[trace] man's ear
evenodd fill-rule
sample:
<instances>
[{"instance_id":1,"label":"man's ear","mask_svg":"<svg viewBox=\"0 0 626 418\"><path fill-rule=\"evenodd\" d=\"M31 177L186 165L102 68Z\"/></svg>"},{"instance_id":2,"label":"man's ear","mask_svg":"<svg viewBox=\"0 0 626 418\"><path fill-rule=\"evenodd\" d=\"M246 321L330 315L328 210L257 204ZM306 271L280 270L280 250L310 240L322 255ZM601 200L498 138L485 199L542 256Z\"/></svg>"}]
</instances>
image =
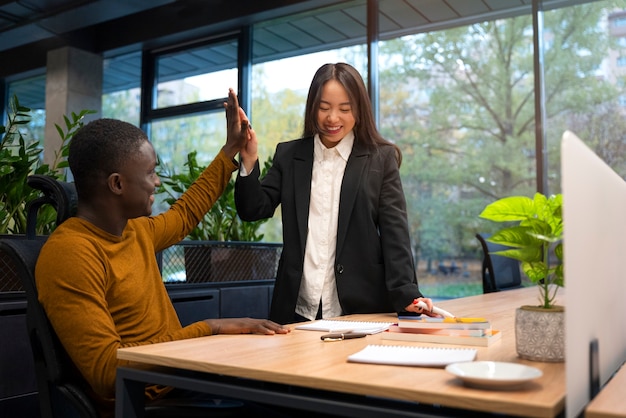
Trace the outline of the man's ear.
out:
<instances>
[{"instance_id":1,"label":"man's ear","mask_svg":"<svg viewBox=\"0 0 626 418\"><path fill-rule=\"evenodd\" d=\"M118 173L111 173L107 179L107 185L111 192L117 195L123 194L122 193L122 176Z\"/></svg>"}]
</instances>

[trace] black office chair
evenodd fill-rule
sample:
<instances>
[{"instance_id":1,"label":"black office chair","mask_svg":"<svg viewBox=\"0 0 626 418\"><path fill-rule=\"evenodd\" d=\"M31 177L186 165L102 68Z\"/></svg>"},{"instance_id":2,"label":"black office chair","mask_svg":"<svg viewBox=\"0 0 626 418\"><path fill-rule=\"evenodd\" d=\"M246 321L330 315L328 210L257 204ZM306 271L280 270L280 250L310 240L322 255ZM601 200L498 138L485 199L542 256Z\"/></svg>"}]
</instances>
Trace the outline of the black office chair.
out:
<instances>
[{"instance_id":1,"label":"black office chair","mask_svg":"<svg viewBox=\"0 0 626 418\"><path fill-rule=\"evenodd\" d=\"M522 281L519 261L511 258L492 253L510 248L508 247L487 241L488 235L476 234L476 237L480 243L483 251L482 274L483 293L489 293L522 287Z\"/></svg>"},{"instance_id":2,"label":"black office chair","mask_svg":"<svg viewBox=\"0 0 626 418\"><path fill-rule=\"evenodd\" d=\"M0 240L0 250L12 258L16 267L18 275L22 280L27 299L27 328L33 354L41 414L42 418L64 417L97 418L98 414L95 407L80 383L81 378L55 334L41 305L38 301L34 275L35 265L41 248L45 242L44 238L36 239L22 239Z\"/></svg>"},{"instance_id":3,"label":"black office chair","mask_svg":"<svg viewBox=\"0 0 626 418\"><path fill-rule=\"evenodd\" d=\"M38 211L43 205L48 204L55 208L57 215L56 224L60 224L75 213L77 200L74 184L59 181L51 177L40 175L28 176L27 185L42 191L42 196L30 203L27 212L27 233L25 239L14 239L0 240L0 250L10 257L22 282L27 301L27 329L33 355L40 408L42 418L65 417L97 418L98 414L91 400L82 388L80 375L69 358L53 330L43 309L39 302L34 275L36 262L41 249L46 240L46 236L36 236L35 228Z\"/></svg>"}]
</instances>

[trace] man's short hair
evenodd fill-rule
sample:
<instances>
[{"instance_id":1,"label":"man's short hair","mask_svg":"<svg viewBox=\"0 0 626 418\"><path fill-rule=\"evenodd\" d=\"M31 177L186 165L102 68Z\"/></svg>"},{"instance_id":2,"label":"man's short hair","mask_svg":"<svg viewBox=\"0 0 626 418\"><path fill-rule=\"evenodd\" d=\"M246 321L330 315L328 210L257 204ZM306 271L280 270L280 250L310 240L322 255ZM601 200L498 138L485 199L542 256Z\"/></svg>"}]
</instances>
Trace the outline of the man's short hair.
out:
<instances>
[{"instance_id":1,"label":"man's short hair","mask_svg":"<svg viewBox=\"0 0 626 418\"><path fill-rule=\"evenodd\" d=\"M148 140L147 135L139 128L129 123L120 120L103 118L90 122L79 129L72 138L70 143L68 160L78 195L82 197L88 197L98 190L97 184L102 184L111 173L118 172L126 161L134 157L143 143Z\"/></svg>"}]
</instances>

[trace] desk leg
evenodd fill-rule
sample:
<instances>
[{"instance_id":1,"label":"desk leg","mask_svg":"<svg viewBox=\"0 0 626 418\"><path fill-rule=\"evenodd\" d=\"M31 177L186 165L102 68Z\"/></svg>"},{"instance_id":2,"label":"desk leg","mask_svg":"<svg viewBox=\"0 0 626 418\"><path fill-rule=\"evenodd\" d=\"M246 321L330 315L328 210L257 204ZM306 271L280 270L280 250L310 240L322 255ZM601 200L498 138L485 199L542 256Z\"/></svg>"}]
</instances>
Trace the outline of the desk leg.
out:
<instances>
[{"instance_id":1,"label":"desk leg","mask_svg":"<svg viewBox=\"0 0 626 418\"><path fill-rule=\"evenodd\" d=\"M143 418L145 407L145 383L132 379L132 376L127 376L129 373L132 375L132 370L118 367L116 379L116 391L115 418Z\"/></svg>"}]
</instances>

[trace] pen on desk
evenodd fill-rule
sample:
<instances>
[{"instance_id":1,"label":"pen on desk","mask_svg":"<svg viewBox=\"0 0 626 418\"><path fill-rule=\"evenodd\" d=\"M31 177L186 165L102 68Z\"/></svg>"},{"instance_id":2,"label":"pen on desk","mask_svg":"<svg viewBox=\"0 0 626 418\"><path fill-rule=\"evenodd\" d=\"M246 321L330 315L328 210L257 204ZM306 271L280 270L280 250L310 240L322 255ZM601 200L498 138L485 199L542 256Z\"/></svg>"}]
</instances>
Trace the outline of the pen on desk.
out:
<instances>
[{"instance_id":1,"label":"pen on desk","mask_svg":"<svg viewBox=\"0 0 626 418\"><path fill-rule=\"evenodd\" d=\"M321 336L321 340L326 341L339 341L347 339L361 338L366 336L368 334L362 333L354 333L350 332L348 333L338 333L328 334Z\"/></svg>"}]
</instances>

